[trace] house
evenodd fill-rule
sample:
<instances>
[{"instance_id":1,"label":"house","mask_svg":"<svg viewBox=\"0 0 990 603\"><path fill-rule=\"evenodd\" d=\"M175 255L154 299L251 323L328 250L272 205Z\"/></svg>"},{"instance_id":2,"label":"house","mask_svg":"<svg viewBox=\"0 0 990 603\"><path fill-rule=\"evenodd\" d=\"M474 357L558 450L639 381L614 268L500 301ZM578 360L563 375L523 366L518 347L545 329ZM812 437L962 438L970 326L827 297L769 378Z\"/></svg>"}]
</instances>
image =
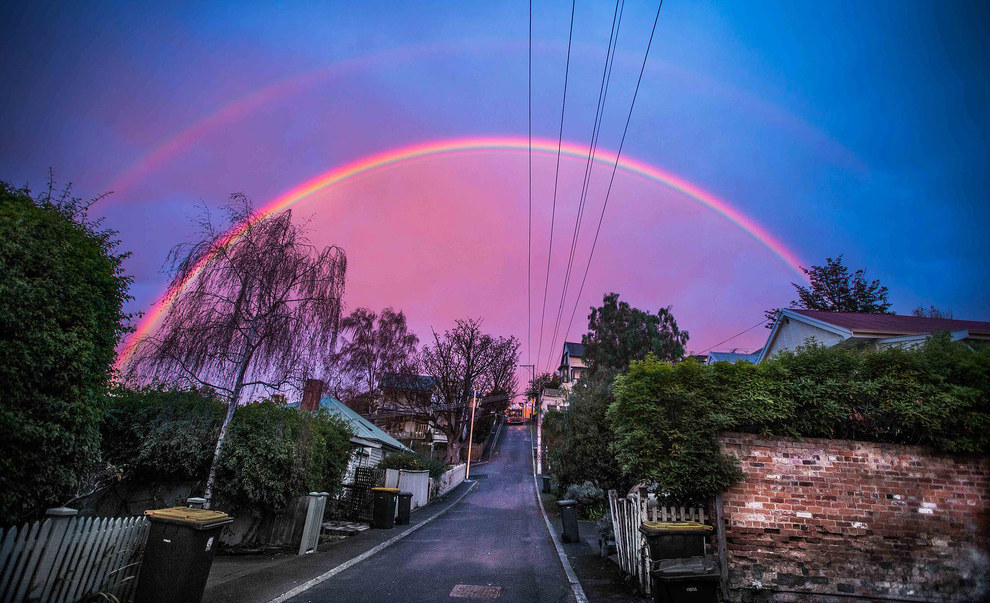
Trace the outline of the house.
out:
<instances>
[{"instance_id":1,"label":"house","mask_svg":"<svg viewBox=\"0 0 990 603\"><path fill-rule=\"evenodd\" d=\"M716 362L727 362L731 363L742 362L748 362L753 364L757 363L763 351L762 347L761 349L751 353L745 353L733 351L729 352L710 351L707 356L703 356L702 364L710 365Z\"/></svg>"},{"instance_id":2,"label":"house","mask_svg":"<svg viewBox=\"0 0 990 603\"><path fill-rule=\"evenodd\" d=\"M760 353L758 363L783 350L793 350L811 340L826 346L863 344L880 349L894 346L903 347L912 347L921 343L934 331L948 331L953 340L970 341L990 341L990 322L973 321L884 314L876 314L833 312L798 309L782 309L773 326L766 345Z\"/></svg>"},{"instance_id":3,"label":"house","mask_svg":"<svg viewBox=\"0 0 990 603\"><path fill-rule=\"evenodd\" d=\"M429 409L437 404L435 397L436 380L432 377L421 375L406 375L385 373L379 382L377 412L373 415L365 415L397 439L415 448L420 447L424 452L427 447L432 455L435 445L446 445L447 441L446 435L427 417Z\"/></svg>"},{"instance_id":4,"label":"house","mask_svg":"<svg viewBox=\"0 0 990 603\"><path fill-rule=\"evenodd\" d=\"M563 389L569 390L587 371L587 367L583 359L584 357L585 347L582 343L565 342L563 348L560 365L556 372L560 379Z\"/></svg>"},{"instance_id":5,"label":"house","mask_svg":"<svg viewBox=\"0 0 990 603\"><path fill-rule=\"evenodd\" d=\"M312 379L306 381L302 402L288 404L285 406L298 408L301 412L321 409L337 416L349 424L354 434L350 440L353 453L344 477L344 483L352 483L355 470L359 467L374 467L386 456L394 453L411 452L410 448L400 442L357 412L331 396L322 394L324 387L323 381Z\"/></svg>"},{"instance_id":6,"label":"house","mask_svg":"<svg viewBox=\"0 0 990 603\"><path fill-rule=\"evenodd\" d=\"M542 412L555 411L563 411L567 409L569 405L568 396L569 392L563 389L544 388L542 392L541 402L542 406Z\"/></svg>"}]
</instances>

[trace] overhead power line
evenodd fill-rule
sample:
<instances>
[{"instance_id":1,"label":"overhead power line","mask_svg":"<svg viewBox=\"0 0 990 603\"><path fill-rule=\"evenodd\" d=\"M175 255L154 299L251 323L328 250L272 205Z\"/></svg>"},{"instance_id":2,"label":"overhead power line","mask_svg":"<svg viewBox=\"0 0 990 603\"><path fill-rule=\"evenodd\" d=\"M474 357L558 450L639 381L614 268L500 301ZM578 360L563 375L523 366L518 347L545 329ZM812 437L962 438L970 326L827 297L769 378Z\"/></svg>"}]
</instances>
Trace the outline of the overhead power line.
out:
<instances>
[{"instance_id":1,"label":"overhead power line","mask_svg":"<svg viewBox=\"0 0 990 603\"><path fill-rule=\"evenodd\" d=\"M565 337L569 331L585 285L599 236L605 212L607 208L614 179L628 130L636 100L655 33L662 5L662 0L660 0L648 43L644 56L634 92L613 167L600 216L582 280L565 333Z\"/></svg>"},{"instance_id":2,"label":"overhead power line","mask_svg":"<svg viewBox=\"0 0 990 603\"><path fill-rule=\"evenodd\" d=\"M717 347L726 343L731 340L744 334L758 327L762 326L769 321L765 319L755 325L740 332L734 335L727 339L716 344L701 352L703 354L708 352Z\"/></svg>"},{"instance_id":3,"label":"overhead power line","mask_svg":"<svg viewBox=\"0 0 990 603\"><path fill-rule=\"evenodd\" d=\"M559 168L562 140L562 133L566 104L571 46L572 42L575 5L576 0L572 0L572 7L570 21L567 55L565 66L565 75L559 133L553 195L552 209L546 273L540 324L540 333L538 349L537 362L542 354L542 347L546 302L552 255L556 200L559 174Z\"/></svg>"},{"instance_id":4,"label":"overhead power line","mask_svg":"<svg viewBox=\"0 0 990 603\"><path fill-rule=\"evenodd\" d=\"M587 199L594 159L597 152L598 140L601 130L613 63L618 41L618 34L625 2L621 0L616 0L610 32L610 36L600 87L588 156L586 163L572 237L564 280L548 357L548 368L552 361L555 346L564 308L578 242L585 204ZM563 337L566 341L566 332Z\"/></svg>"},{"instance_id":5,"label":"overhead power line","mask_svg":"<svg viewBox=\"0 0 990 603\"><path fill-rule=\"evenodd\" d=\"M532 152L532 21L532 0L529 1L529 46L528 69L528 120L529 142L528 156L529 168L529 183L528 230L527 279L527 362L531 363L531 339L532 315L531 292L532 244Z\"/></svg>"}]
</instances>

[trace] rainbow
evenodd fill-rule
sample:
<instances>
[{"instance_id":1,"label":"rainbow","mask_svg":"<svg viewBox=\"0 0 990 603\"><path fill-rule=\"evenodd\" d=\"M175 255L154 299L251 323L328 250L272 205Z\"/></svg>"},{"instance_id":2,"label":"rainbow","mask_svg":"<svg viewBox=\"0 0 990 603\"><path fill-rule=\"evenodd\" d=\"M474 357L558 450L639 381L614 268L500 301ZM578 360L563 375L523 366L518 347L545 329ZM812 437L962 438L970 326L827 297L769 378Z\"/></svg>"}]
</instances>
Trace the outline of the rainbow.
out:
<instances>
[{"instance_id":1,"label":"rainbow","mask_svg":"<svg viewBox=\"0 0 990 603\"><path fill-rule=\"evenodd\" d=\"M323 173L281 194L259 209L254 220L260 220L289 208L314 193L356 177L366 175L401 163L419 159L474 153L500 152L527 153L530 141L524 137L483 137L436 140L392 149L358 159ZM626 156L619 161L618 167L623 171L666 186L683 194L721 215L745 231L779 258L805 281L797 255L753 220L727 202L673 174L634 158ZM173 302L203 270L208 258L194 268L184 282L166 292L143 318L118 355L117 366L122 368L133 354L136 343L153 332L161 322ZM587 159L588 147L572 142L563 142L560 148L561 156ZM554 155L557 151L557 141L533 138L532 151L540 155ZM242 224L231 229L220 243L224 245L237 241L248 225ZM610 166L615 162L616 156L614 152L599 149L594 161Z\"/></svg>"}]
</instances>

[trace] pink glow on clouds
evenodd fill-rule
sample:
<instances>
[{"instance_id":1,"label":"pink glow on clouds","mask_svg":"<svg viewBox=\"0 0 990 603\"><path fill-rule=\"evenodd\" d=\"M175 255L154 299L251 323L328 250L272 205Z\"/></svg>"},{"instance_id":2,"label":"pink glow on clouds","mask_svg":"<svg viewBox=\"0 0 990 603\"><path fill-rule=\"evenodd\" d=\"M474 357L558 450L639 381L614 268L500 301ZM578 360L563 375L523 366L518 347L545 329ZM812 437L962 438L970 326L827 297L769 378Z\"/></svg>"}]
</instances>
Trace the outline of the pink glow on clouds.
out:
<instances>
[{"instance_id":1,"label":"pink glow on clouds","mask_svg":"<svg viewBox=\"0 0 990 603\"><path fill-rule=\"evenodd\" d=\"M526 343L526 229L527 211L525 138L470 141L443 141L396 150L342 166L283 194L261 210L267 213L292 206L300 220L311 218L313 243L341 245L349 253L348 307L394 307L405 310L419 336L449 327L454 317L483 316L492 332L515 334ZM798 260L738 210L669 174L661 184L656 169L627 158L619 173L594 263L568 338L576 339L584 329L586 309L609 291L617 291L636 306L653 309L672 303L681 326L693 333L690 349L700 351L720 337L754 322L783 295ZM578 149L567 146L562 163L560 199L562 203L556 226L558 260L552 266L541 364L560 344L562 336L550 344L564 270L561 259L573 225L572 204L585 162ZM550 190L534 189L533 321L537 324L546 254ZM574 269L582 274L609 172L599 164L594 179ZM536 141L535 172L551 171L553 158L548 141ZM153 331L167 305L161 303L142 320L137 336ZM766 333L755 332L732 343L741 347L758 347ZM563 332L579 282L575 279L565 306ZM129 347L122 350L121 361L129 356ZM540 332L533 331L534 348ZM785 286L766 287L767 281ZM537 349L523 354L535 357Z\"/></svg>"}]
</instances>

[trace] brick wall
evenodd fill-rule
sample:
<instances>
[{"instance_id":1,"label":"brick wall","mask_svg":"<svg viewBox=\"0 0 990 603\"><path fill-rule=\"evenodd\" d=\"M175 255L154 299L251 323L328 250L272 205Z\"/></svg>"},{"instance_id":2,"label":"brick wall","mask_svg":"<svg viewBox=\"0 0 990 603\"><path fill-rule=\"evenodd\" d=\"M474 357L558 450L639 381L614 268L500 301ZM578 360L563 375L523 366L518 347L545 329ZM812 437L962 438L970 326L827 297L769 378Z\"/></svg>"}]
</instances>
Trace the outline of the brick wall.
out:
<instances>
[{"instance_id":1,"label":"brick wall","mask_svg":"<svg viewBox=\"0 0 990 603\"><path fill-rule=\"evenodd\" d=\"M990 515L990 458L939 456L921 447L868 443L842 440L766 438L748 434L729 433L719 436L724 450L738 458L746 478L723 495L731 599L744 601L779 600L832 599L832 595L901 600L990 600Z\"/></svg>"}]
</instances>

